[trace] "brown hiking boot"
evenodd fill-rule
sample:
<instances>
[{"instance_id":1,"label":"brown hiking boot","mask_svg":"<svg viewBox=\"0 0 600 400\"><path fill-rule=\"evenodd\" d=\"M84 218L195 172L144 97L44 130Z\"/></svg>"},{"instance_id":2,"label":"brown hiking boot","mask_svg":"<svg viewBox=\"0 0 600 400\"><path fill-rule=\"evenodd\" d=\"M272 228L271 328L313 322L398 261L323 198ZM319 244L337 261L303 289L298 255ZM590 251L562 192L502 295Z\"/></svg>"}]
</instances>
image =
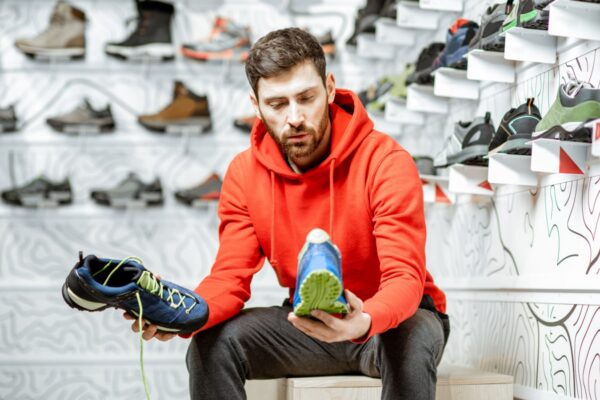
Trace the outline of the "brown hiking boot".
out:
<instances>
[{"instance_id":1,"label":"brown hiking boot","mask_svg":"<svg viewBox=\"0 0 600 400\"><path fill-rule=\"evenodd\" d=\"M207 96L201 96L194 93L190 90L180 81L175 81L174 93L172 102L160 111L154 114L146 115L140 115L138 118L139 123L148 129L153 131L171 133L205 133L211 129L211 120L208 100Z\"/></svg>"},{"instance_id":2,"label":"brown hiking boot","mask_svg":"<svg viewBox=\"0 0 600 400\"><path fill-rule=\"evenodd\" d=\"M14 44L18 49L28 56L38 58L83 58L85 54L85 35L86 17L83 11L72 6L62 0L59 0L55 6L48 27L36 36L31 38L17 39Z\"/></svg>"}]
</instances>

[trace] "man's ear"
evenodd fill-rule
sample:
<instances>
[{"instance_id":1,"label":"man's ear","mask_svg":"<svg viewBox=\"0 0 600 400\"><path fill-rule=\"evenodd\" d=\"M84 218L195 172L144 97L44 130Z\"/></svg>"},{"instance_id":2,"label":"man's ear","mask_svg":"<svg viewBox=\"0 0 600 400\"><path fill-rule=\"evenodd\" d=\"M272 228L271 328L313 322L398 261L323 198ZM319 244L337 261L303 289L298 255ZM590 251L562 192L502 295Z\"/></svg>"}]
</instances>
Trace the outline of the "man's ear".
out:
<instances>
[{"instance_id":1,"label":"man's ear","mask_svg":"<svg viewBox=\"0 0 600 400\"><path fill-rule=\"evenodd\" d=\"M328 104L332 104L334 102L335 98L335 91L336 87L335 82L335 78L332 73L329 73L326 78L325 87L326 85L327 96L328 100Z\"/></svg>"},{"instance_id":2,"label":"man's ear","mask_svg":"<svg viewBox=\"0 0 600 400\"><path fill-rule=\"evenodd\" d=\"M263 120L262 119L258 104L258 101L254 93L252 92L250 92L250 99L255 112L256 117L261 120Z\"/></svg>"}]
</instances>

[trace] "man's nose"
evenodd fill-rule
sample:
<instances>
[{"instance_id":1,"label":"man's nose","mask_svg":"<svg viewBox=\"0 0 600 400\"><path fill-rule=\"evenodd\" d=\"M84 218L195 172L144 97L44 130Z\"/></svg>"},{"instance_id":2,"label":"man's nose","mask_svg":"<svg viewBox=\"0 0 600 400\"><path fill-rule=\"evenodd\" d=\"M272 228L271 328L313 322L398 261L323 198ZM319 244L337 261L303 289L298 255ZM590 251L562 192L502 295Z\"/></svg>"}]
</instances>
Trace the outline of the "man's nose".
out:
<instances>
[{"instance_id":1,"label":"man's nose","mask_svg":"<svg viewBox=\"0 0 600 400\"><path fill-rule=\"evenodd\" d=\"M287 122L290 126L292 126L296 128L303 124L304 120L304 115L302 111L299 106L295 103L291 103L288 109Z\"/></svg>"}]
</instances>

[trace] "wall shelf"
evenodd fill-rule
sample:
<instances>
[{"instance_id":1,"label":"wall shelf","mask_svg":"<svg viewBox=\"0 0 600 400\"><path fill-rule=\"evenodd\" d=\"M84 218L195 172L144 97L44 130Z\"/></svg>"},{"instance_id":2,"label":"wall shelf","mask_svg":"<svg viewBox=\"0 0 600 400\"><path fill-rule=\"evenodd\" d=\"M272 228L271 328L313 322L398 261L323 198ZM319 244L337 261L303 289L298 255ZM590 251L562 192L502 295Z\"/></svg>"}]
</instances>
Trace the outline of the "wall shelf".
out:
<instances>
[{"instance_id":1,"label":"wall shelf","mask_svg":"<svg viewBox=\"0 0 600 400\"><path fill-rule=\"evenodd\" d=\"M434 94L434 90L432 86L424 85L417 85L413 84L408 86L407 91L407 109L410 110L428 113L447 114L449 107L447 98L437 96Z\"/></svg>"},{"instance_id":2,"label":"wall shelf","mask_svg":"<svg viewBox=\"0 0 600 400\"><path fill-rule=\"evenodd\" d=\"M398 136L403 133L402 128L402 124L395 122L387 120L383 115L379 115L369 114L369 115L372 120L374 124L374 128L379 131L394 136Z\"/></svg>"},{"instance_id":3,"label":"wall shelf","mask_svg":"<svg viewBox=\"0 0 600 400\"><path fill-rule=\"evenodd\" d=\"M588 156L590 145L589 143L582 143L563 141L551 139L538 139L532 141L531 170L544 173L563 174L573 174L584 175L587 169L586 163Z\"/></svg>"},{"instance_id":4,"label":"wall shelf","mask_svg":"<svg viewBox=\"0 0 600 400\"><path fill-rule=\"evenodd\" d=\"M448 177L443 177L432 175L421 175L420 177L422 182L424 201L426 203L433 203L452 204L456 203L456 195L449 191L449 181Z\"/></svg>"},{"instance_id":5,"label":"wall shelf","mask_svg":"<svg viewBox=\"0 0 600 400\"><path fill-rule=\"evenodd\" d=\"M376 32L375 36L378 43L391 44L395 46L412 46L415 44L418 31L401 27L399 27L393 19L383 18L379 18L375 24Z\"/></svg>"},{"instance_id":6,"label":"wall shelf","mask_svg":"<svg viewBox=\"0 0 600 400\"><path fill-rule=\"evenodd\" d=\"M415 125L419 126L425 124L425 116L423 113L407 109L406 100L399 100L391 99L386 102L385 111L385 119L390 122L405 125Z\"/></svg>"},{"instance_id":7,"label":"wall shelf","mask_svg":"<svg viewBox=\"0 0 600 400\"><path fill-rule=\"evenodd\" d=\"M548 33L551 35L565 37L570 37L596 41L600 41L600 31L599 27L600 19L600 4L589 3L585 2L568 0L555 0L549 7L550 12Z\"/></svg>"},{"instance_id":8,"label":"wall shelf","mask_svg":"<svg viewBox=\"0 0 600 400\"><path fill-rule=\"evenodd\" d=\"M515 185L536 187L538 184L538 178L536 173L531 170L531 156L498 153L494 153L489 158L488 182L495 184Z\"/></svg>"},{"instance_id":9,"label":"wall shelf","mask_svg":"<svg viewBox=\"0 0 600 400\"><path fill-rule=\"evenodd\" d=\"M591 139L592 137L591 154L595 157L600 157L600 119L595 119L597 120L591 121L593 123L592 130L592 134Z\"/></svg>"},{"instance_id":10,"label":"wall shelf","mask_svg":"<svg viewBox=\"0 0 600 400\"><path fill-rule=\"evenodd\" d=\"M411 28L419 30L437 30L440 16L439 12L432 10L422 9L417 2L402 1L398 3L396 8L397 12L396 24L400 27L407 28Z\"/></svg>"},{"instance_id":11,"label":"wall shelf","mask_svg":"<svg viewBox=\"0 0 600 400\"><path fill-rule=\"evenodd\" d=\"M467 78L472 80L507 83L515 83L515 62L511 60L505 60L503 52L495 52L476 49L469 52L467 56L468 60L467 67Z\"/></svg>"},{"instance_id":12,"label":"wall shelf","mask_svg":"<svg viewBox=\"0 0 600 400\"><path fill-rule=\"evenodd\" d=\"M357 53L360 57L369 58L391 60L395 58L396 54L396 48L393 44L377 42L375 34L360 34L357 39Z\"/></svg>"},{"instance_id":13,"label":"wall shelf","mask_svg":"<svg viewBox=\"0 0 600 400\"><path fill-rule=\"evenodd\" d=\"M456 164L449 167L449 190L453 193L462 193L489 196L493 195L493 189L488 179L488 167L478 166L472 166L460 164Z\"/></svg>"},{"instance_id":14,"label":"wall shelf","mask_svg":"<svg viewBox=\"0 0 600 400\"><path fill-rule=\"evenodd\" d=\"M479 98L479 82L467 78L467 71L450 68L439 68L434 73L435 77L434 82L434 88L433 92L437 96L475 100Z\"/></svg>"},{"instance_id":15,"label":"wall shelf","mask_svg":"<svg viewBox=\"0 0 600 400\"><path fill-rule=\"evenodd\" d=\"M508 60L534 62L552 64L556 62L556 56L557 44L555 36L550 36L547 31L543 30L527 29L516 27L504 32L505 38L505 46L504 57Z\"/></svg>"},{"instance_id":16,"label":"wall shelf","mask_svg":"<svg viewBox=\"0 0 600 400\"><path fill-rule=\"evenodd\" d=\"M419 3L420 8L426 9L446 11L454 11L459 12L463 10L463 0L420 0Z\"/></svg>"}]
</instances>

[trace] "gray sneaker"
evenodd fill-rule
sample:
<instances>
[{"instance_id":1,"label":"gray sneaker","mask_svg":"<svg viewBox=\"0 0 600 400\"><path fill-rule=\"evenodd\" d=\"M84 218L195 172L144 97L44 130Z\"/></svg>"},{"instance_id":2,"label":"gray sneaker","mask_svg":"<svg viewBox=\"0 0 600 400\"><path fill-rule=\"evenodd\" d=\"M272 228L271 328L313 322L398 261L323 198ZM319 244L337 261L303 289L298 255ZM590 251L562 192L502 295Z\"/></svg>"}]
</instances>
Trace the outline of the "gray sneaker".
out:
<instances>
[{"instance_id":1,"label":"gray sneaker","mask_svg":"<svg viewBox=\"0 0 600 400\"><path fill-rule=\"evenodd\" d=\"M86 17L83 11L72 6L62 0L60 0L56 3L48 26L44 31L31 38L16 39L15 46L26 55L35 58L68 58L72 59L79 58L83 58L85 54L85 37Z\"/></svg>"},{"instance_id":2,"label":"gray sneaker","mask_svg":"<svg viewBox=\"0 0 600 400\"><path fill-rule=\"evenodd\" d=\"M143 208L151 206L159 206L163 204L163 192L160 180L157 177L153 182L146 184L134 173L129 173L128 176L114 187L109 189L102 189L92 190L90 194L91 198L98 204L115 208Z\"/></svg>"},{"instance_id":3,"label":"gray sneaker","mask_svg":"<svg viewBox=\"0 0 600 400\"><path fill-rule=\"evenodd\" d=\"M483 158L488 154L489 145L494 135L494 129L489 112L483 117L478 117L469 122L457 122L453 133L448 139L445 147L436 158L434 162L435 167L445 167L459 163L471 165L478 165L482 166L487 165L488 160Z\"/></svg>"},{"instance_id":4,"label":"gray sneaker","mask_svg":"<svg viewBox=\"0 0 600 400\"><path fill-rule=\"evenodd\" d=\"M107 133L113 131L115 127L115 122L109 105L103 110L94 110L85 98L80 106L65 114L56 116L47 119L47 123L54 129L59 132L70 134L84 134Z\"/></svg>"},{"instance_id":5,"label":"gray sneaker","mask_svg":"<svg viewBox=\"0 0 600 400\"><path fill-rule=\"evenodd\" d=\"M0 133L12 132L16 131L17 127L17 120L13 104L5 108L0 108Z\"/></svg>"},{"instance_id":6,"label":"gray sneaker","mask_svg":"<svg viewBox=\"0 0 600 400\"><path fill-rule=\"evenodd\" d=\"M186 57L202 61L215 60L232 60L244 61L247 59L250 48L250 29L235 23L230 19L221 17L217 17L213 25L212 33L207 40L196 43L184 44L181 49L182 54Z\"/></svg>"}]
</instances>

